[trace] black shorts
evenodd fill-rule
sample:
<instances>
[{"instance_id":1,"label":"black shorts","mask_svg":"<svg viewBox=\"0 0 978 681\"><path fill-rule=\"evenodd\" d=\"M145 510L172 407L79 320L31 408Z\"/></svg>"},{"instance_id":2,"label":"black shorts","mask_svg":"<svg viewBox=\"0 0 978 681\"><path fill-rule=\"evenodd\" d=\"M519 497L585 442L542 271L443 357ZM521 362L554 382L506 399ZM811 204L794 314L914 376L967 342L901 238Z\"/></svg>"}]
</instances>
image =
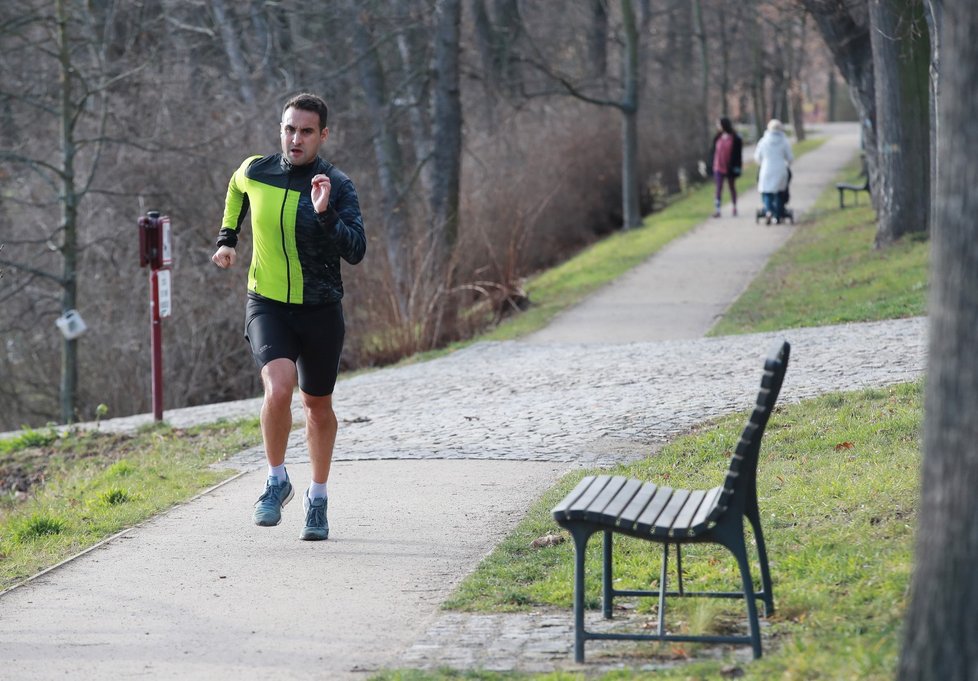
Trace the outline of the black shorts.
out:
<instances>
[{"instance_id":1,"label":"black shorts","mask_svg":"<svg viewBox=\"0 0 978 681\"><path fill-rule=\"evenodd\" d=\"M246 307L245 338L249 341L255 361L259 369L274 359L288 358L297 365L299 387L306 393L313 396L332 395L336 381L345 332L345 326L341 302L315 306L286 304L249 294Z\"/></svg>"}]
</instances>

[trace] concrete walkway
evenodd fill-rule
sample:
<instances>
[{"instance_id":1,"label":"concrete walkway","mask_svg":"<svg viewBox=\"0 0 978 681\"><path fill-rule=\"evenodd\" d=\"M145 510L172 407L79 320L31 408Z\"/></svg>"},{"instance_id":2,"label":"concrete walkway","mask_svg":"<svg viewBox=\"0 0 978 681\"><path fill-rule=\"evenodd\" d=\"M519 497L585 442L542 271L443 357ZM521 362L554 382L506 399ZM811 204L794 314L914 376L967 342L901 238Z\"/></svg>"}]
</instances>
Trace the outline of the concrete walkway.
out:
<instances>
[{"instance_id":1,"label":"concrete walkway","mask_svg":"<svg viewBox=\"0 0 978 681\"><path fill-rule=\"evenodd\" d=\"M363 679L383 667L454 667L541 671L571 667L570 610L514 616L476 616L441 613L437 606L524 514L534 499L568 470L646 456L661 443L705 418L745 408L755 396L763 354L779 333L701 339L713 318L739 293L790 227L753 227L753 217L711 220L643 267L644 289L662 292L662 297L629 296L632 311L602 325L617 329L611 340L564 332L548 340L540 333L525 342L483 343L432 362L375 372L339 382L335 400L341 426L330 490L331 540L323 543L299 542L302 508L296 499L277 528L258 528L250 523L251 506L265 479L260 448L239 453L228 464L245 473L190 502L123 534L70 562L0 596L0 679L82 678L283 679ZM925 321L915 320L794 330L783 334L793 343L792 364L782 394L788 402L828 391L908 381L922 374L926 354ZM851 132L833 133L833 140L797 163L792 204L799 214L836 169L857 153ZM166 412L173 425L257 414L257 400ZM308 481L307 457L301 432L289 443L289 472L300 490ZM707 300L719 283L677 287L672 258L687 258L680 271L708 272L727 287ZM650 316L660 320L652 330L683 329L664 336L630 335L628 319ZM666 295L671 291L689 301L703 300L702 313L693 321ZM724 239L723 256L701 266L692 258L716 239ZM144 416L102 422L102 429L126 430L150 419ZM556 329L587 307L587 302L557 321ZM749 214L756 197L743 197L740 209ZM603 309L618 305L607 296L618 284L603 292ZM638 275L630 273L621 283L624 291ZM806 190L807 175L822 178Z\"/></svg>"}]
</instances>

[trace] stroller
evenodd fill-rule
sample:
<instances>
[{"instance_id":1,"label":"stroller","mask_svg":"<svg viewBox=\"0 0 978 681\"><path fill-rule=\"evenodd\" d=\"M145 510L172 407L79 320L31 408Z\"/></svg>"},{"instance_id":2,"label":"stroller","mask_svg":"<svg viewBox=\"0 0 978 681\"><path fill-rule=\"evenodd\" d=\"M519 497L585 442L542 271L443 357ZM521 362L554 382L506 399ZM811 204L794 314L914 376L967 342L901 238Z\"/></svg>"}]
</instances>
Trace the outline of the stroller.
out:
<instances>
[{"instance_id":1,"label":"stroller","mask_svg":"<svg viewBox=\"0 0 978 681\"><path fill-rule=\"evenodd\" d=\"M794 214L792 209L788 205L790 197L790 185L792 177L792 173L790 167L788 169L788 181L784 190L779 193L783 214L779 222L789 221L794 225ZM766 219L766 212L764 207L757 209L755 216L755 224L759 223L761 219Z\"/></svg>"}]
</instances>

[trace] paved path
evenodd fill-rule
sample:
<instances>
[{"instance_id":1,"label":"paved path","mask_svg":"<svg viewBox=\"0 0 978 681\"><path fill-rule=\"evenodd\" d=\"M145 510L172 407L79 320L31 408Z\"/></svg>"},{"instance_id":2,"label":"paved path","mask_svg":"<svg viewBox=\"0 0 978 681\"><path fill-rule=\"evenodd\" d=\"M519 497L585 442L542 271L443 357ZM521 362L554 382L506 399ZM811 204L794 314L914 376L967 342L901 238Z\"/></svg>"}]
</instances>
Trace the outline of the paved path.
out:
<instances>
[{"instance_id":1,"label":"paved path","mask_svg":"<svg viewBox=\"0 0 978 681\"><path fill-rule=\"evenodd\" d=\"M746 408L756 393L762 357L775 338L785 337L793 343L792 362L782 394L787 402L828 391L901 382L920 376L924 370L926 323L918 319L720 338L677 340L621 343L513 342L480 344L431 362L376 372L341 381L335 397L341 428L331 490L331 540L321 544L296 540L302 514L297 501L287 508L282 526L261 529L250 524L250 509L264 478L261 450L241 451L228 464L246 473L195 499L0 597L0 678L148 678L215 679L299 678L362 679L384 666L436 667L443 665L538 671L571 666L570 610L512 616L474 616L439 613L438 604L518 520L540 492L573 467L608 463L648 455L662 442L707 417ZM257 414L257 400L166 412L174 426ZM301 432L290 443L289 472L300 487L309 479ZM774 227L730 242L731 249L769 240ZM149 416L104 421L104 430L131 429ZM852 156L843 145L824 145L839 165ZM740 230L743 223L723 218L708 225ZM744 261L732 252L709 269ZM665 319L679 324L676 311Z\"/></svg>"},{"instance_id":2,"label":"paved path","mask_svg":"<svg viewBox=\"0 0 978 681\"><path fill-rule=\"evenodd\" d=\"M739 217L732 217L730 204L723 206L721 218L706 221L685 237L674 241L657 254L573 308L558 316L545 328L527 337L528 342L572 341L602 343L700 338L704 335L763 267L769 257L785 243L794 230L791 224L769 226L755 220L756 210L760 205L760 195L752 189L738 197ZM859 151L859 133L857 124L833 124L824 127L831 130L831 137L819 148L800 157L794 164L790 204L798 221L838 173ZM745 151L745 161L753 156L752 148ZM726 187L723 196L730 199Z\"/></svg>"}]
</instances>

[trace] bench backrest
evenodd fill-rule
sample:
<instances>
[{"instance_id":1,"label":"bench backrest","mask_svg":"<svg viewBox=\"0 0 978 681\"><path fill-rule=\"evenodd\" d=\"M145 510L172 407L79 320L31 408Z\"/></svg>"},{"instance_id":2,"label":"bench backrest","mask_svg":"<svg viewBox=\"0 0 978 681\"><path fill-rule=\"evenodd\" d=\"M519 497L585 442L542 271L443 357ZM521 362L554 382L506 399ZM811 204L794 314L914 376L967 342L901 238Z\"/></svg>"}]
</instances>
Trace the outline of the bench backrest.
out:
<instances>
[{"instance_id":1,"label":"bench backrest","mask_svg":"<svg viewBox=\"0 0 978 681\"><path fill-rule=\"evenodd\" d=\"M766 359L760 388L754 409L751 415L732 456L719 501L708 521L714 521L733 503L743 504L752 497L756 497L756 473L761 441L770 416L778 398L788 364L790 352L790 344L786 341L780 341L773 346Z\"/></svg>"}]
</instances>

